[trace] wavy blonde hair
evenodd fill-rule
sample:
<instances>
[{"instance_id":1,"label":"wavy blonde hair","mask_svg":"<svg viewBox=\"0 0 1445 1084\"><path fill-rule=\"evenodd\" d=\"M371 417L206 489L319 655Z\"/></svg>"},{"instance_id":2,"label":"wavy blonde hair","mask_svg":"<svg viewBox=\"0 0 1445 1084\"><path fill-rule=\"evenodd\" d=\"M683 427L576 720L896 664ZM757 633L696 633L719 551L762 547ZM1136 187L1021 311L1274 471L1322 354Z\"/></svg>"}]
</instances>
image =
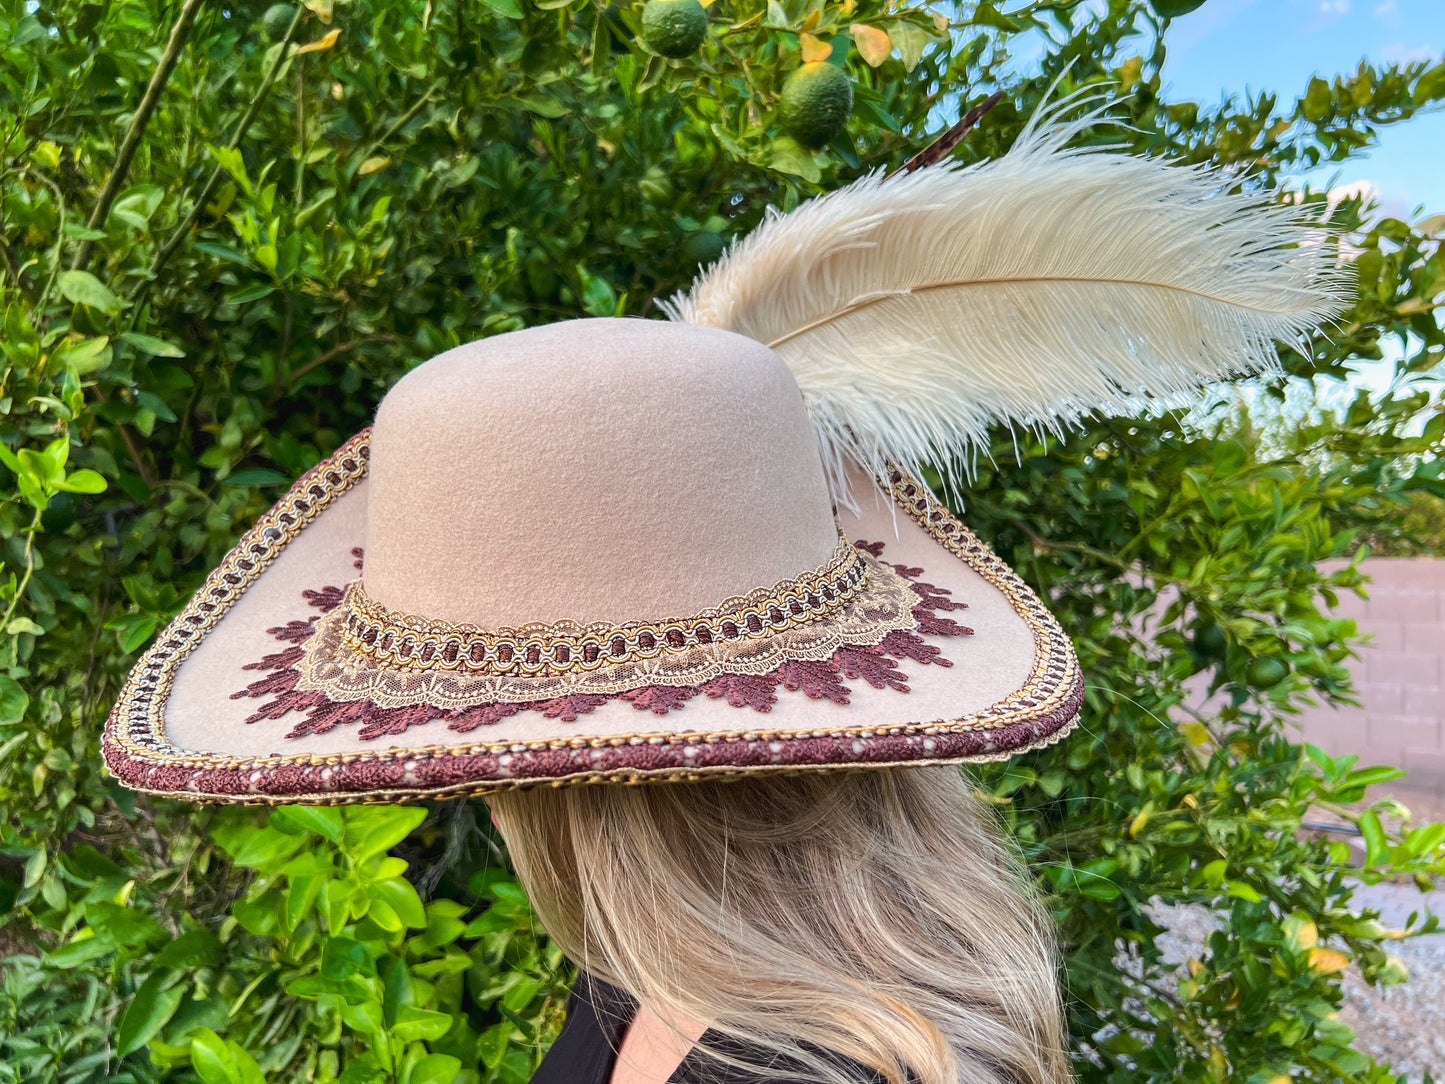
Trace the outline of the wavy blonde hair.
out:
<instances>
[{"instance_id":1,"label":"wavy blonde hair","mask_svg":"<svg viewBox=\"0 0 1445 1084\"><path fill-rule=\"evenodd\" d=\"M858 1084L827 1051L831 1049L877 1071L891 1084L1056 1084L1072 1080L1064 1044L1052 934L992 816L957 767L933 766L638 786L608 785L534 789L498 794L490 799L520 877L547 932L578 965L646 1002L707 1023L715 1033L790 1060L826 1084ZM720 1061L760 1071L731 1053L708 1047Z\"/></svg>"}]
</instances>

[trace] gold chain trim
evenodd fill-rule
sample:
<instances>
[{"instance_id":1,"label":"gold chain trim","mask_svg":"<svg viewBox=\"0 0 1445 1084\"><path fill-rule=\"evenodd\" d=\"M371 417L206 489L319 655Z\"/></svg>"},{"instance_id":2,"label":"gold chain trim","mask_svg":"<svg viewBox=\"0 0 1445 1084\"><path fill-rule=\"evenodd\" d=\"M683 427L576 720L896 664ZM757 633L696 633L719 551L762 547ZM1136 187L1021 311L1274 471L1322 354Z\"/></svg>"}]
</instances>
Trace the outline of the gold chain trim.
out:
<instances>
[{"instance_id":1,"label":"gold chain trim","mask_svg":"<svg viewBox=\"0 0 1445 1084\"><path fill-rule=\"evenodd\" d=\"M911 611L920 599L907 580L890 567L861 552L840 536L839 548L829 563L799 578L756 590L683 620L625 625L538 624L490 632L390 613L365 598L372 612L358 610L359 580L347 587L347 603L320 617L298 663L297 691L319 691L337 703L367 699L385 709L424 704L453 709L498 702L533 702L567 695L619 693L647 685L696 686L722 675L765 674L787 661L823 660L845 645L877 645L891 632L917 626ZM476 657L480 665L462 666Z\"/></svg>"},{"instance_id":2,"label":"gold chain trim","mask_svg":"<svg viewBox=\"0 0 1445 1084\"><path fill-rule=\"evenodd\" d=\"M410 671L441 670L512 676L551 676L660 658L670 651L683 651L771 636L829 618L845 608L865 587L872 571L865 558L840 531L833 555L822 566L768 587L760 587L693 615L656 622L635 621L624 624L534 623L488 631L469 624L456 625L390 610L368 596L361 578L347 585L340 605L341 643L345 650L379 668Z\"/></svg>"}]
</instances>

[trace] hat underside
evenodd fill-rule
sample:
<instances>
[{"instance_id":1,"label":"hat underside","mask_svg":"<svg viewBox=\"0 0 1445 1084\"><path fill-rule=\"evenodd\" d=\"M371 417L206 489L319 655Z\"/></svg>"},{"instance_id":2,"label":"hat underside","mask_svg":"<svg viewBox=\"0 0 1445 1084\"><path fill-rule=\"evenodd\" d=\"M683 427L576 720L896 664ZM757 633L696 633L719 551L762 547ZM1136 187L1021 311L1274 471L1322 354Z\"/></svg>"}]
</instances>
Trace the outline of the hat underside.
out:
<instances>
[{"instance_id":1,"label":"hat underside","mask_svg":"<svg viewBox=\"0 0 1445 1084\"><path fill-rule=\"evenodd\" d=\"M128 787L192 800L238 803L334 803L456 797L527 785L660 780L993 760L1058 741L1073 727L1082 698L1082 681L1069 640L1029 587L919 484L896 475L890 501L867 484L859 485L861 512L840 512L840 527L853 544L906 579L916 595L915 629L891 631L876 644L843 644L828 658L785 661L771 672L721 675L695 685L648 684L617 692L455 706L420 704L391 708L363 700L333 700L299 682L296 665L321 616L340 602L345 585L359 576L365 527L369 434L364 431L303 477L242 539L137 664L106 726L102 749L111 771Z\"/></svg>"}]
</instances>

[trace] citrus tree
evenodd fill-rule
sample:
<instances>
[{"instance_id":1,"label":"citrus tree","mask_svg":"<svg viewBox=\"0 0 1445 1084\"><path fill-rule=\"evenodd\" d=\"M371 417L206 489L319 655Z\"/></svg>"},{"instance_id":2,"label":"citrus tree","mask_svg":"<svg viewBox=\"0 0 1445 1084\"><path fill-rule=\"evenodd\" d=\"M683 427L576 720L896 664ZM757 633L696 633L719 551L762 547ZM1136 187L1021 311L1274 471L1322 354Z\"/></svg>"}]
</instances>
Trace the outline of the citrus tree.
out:
<instances>
[{"instance_id":1,"label":"citrus tree","mask_svg":"<svg viewBox=\"0 0 1445 1084\"><path fill-rule=\"evenodd\" d=\"M392 1081L404 1084L526 1080L557 1027L570 970L544 940L477 807L205 810L128 793L103 774L97 744L103 718L136 654L239 535L294 478L367 422L380 395L409 365L475 337L582 314L645 316L763 214L913 156L986 95L1001 101L952 153L970 160L1002 152L1050 85L1107 89L1127 126L1099 135L1145 152L1232 167L1241 185L1267 185L1362 151L1375 131L1445 100L1445 65L1371 65L1314 78L1294 96L1198 103L1164 98L1159 75L1175 17L1199 0L883 3L878 0L618 0L312 0L296 5L0 0L0 606L0 946L0 1081ZM1409 545L1400 507L1441 490L1442 415L1421 380L1442 359L1440 221L1369 220L1349 201L1334 212L1358 296L1339 326L1281 354L1292 379L1332 377L1398 343L1392 391L1313 418L1281 445L1228 417L1204 426L1173 413L1088 424L1048 447L1004 438L966 486L968 519L1042 591L1075 635L1090 683L1085 729L1063 746L981 774L1060 920L1078 1072L1085 1081L1391 1081L1334 1016L1347 969L1378 983L1405 978L1391 945L1430 926L1391 931L1350 903L1358 880L1439 876L1445 827L1404 823L1390 804L1366 804L1366 785L1394 777L1296 743L1289 720L1308 701L1349 702L1353 625L1329 617L1331 599L1364 586L1356 565L1325 573L1325 558L1357 557L1362 540ZM1158 904L1202 904L1222 926L1182 969L1161 958ZM1313 805L1353 820L1369 845L1364 869L1299 830ZM1208 682L1218 707L1201 714L1183 692L1187 678ZM1011 57L1042 42L1043 59L1030 68Z\"/></svg>"}]
</instances>

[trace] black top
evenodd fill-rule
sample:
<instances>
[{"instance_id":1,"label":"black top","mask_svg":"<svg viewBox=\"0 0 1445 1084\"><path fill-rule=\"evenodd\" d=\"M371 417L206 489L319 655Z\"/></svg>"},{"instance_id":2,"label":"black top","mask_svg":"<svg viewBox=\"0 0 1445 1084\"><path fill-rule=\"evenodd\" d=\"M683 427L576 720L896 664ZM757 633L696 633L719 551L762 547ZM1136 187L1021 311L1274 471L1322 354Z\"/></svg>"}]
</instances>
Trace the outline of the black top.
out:
<instances>
[{"instance_id":1,"label":"black top","mask_svg":"<svg viewBox=\"0 0 1445 1084\"><path fill-rule=\"evenodd\" d=\"M531 1084L609 1084L617 1058L618 1047L637 1010L637 1003L625 992L583 972L573 989L567 1005L564 1027L531 1080ZM756 1065L770 1063L777 1068L767 1073L744 1072L719 1063L695 1047L668 1079L671 1084L793 1084L798 1080L787 1063L780 1063L776 1058L709 1030L699 1040L712 1048ZM882 1076L838 1055L832 1055L832 1060L853 1070L859 1084L882 1084Z\"/></svg>"}]
</instances>

